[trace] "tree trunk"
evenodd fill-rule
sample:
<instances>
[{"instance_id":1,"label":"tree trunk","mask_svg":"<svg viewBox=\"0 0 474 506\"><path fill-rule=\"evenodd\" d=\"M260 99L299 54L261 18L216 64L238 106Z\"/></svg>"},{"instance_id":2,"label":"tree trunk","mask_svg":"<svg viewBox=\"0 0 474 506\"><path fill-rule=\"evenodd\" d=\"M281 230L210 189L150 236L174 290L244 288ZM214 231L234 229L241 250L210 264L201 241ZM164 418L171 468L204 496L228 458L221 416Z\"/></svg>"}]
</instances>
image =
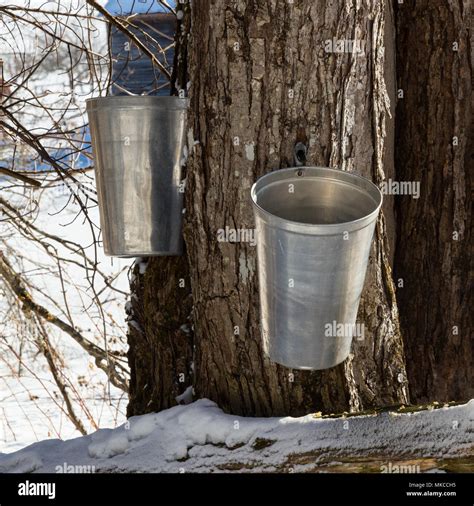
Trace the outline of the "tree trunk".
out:
<instances>
[{"instance_id":1,"label":"tree trunk","mask_svg":"<svg viewBox=\"0 0 474 506\"><path fill-rule=\"evenodd\" d=\"M471 196L473 179L473 105L472 85L474 49L471 38L474 32L472 3L467 0L435 1L421 0L398 5L397 22L398 88L404 92L397 105L396 162L397 178L402 181L421 182L419 199L404 196L398 197L398 242L396 256L396 277L400 286L397 293L407 356L408 373L412 399L417 402L470 399L474 396L472 321L473 293L472 216Z\"/></svg>"},{"instance_id":2,"label":"tree trunk","mask_svg":"<svg viewBox=\"0 0 474 506\"><path fill-rule=\"evenodd\" d=\"M189 144L186 242L188 247L194 306L196 369L195 387L198 395L210 398L232 413L252 415L301 414L315 409L324 411L360 409L376 405L406 401L403 355L393 289L386 254L382 219L378 225L360 312L367 334L364 342L355 344L355 357L339 367L323 372L295 372L273 365L263 356L258 321L258 305L255 249L246 243L231 244L217 241L217 231L227 226L238 229L254 227L249 195L251 183L267 171L293 164L293 147L298 140L309 145L308 163L358 171L380 183L383 177L385 122L388 107L384 79L384 4L379 2L350 9L309 1L303 2L233 2L231 8L220 2L201 1L193 10L190 53L191 99ZM331 39L362 40L363 53L327 53L325 43Z\"/></svg>"},{"instance_id":3,"label":"tree trunk","mask_svg":"<svg viewBox=\"0 0 474 506\"><path fill-rule=\"evenodd\" d=\"M201 0L192 4L188 70L191 84L189 117L185 239L192 287L194 332L194 387L196 396L210 398L226 411L244 415L300 415L311 411L336 412L357 410L408 402L403 346L399 330L397 307L388 256L389 241L385 232L385 223L393 224L393 207L387 203L376 229L358 320L365 325L365 340L354 342L353 354L343 365L321 372L294 371L271 363L263 354L260 335L255 248L247 243L218 242L218 229L253 229L254 223L249 195L252 182L268 171L292 165L295 142L303 142L308 146L307 164L329 166L362 174L378 183L393 174L392 149L386 149L387 132L391 136L389 98L385 82L384 44L390 59L393 52L391 5L381 1L354 3L349 10L347 2L236 0L232 2ZM169 384L161 384L163 371L169 371L168 358L173 335L160 332L155 323L164 305L169 311L177 300L175 293L170 301L153 295L167 276L158 278L159 261L153 261L134 289L138 304L134 318L140 326L140 362L132 363L132 370L143 379L131 385L131 413L147 411L151 392L164 394L170 401ZM361 52L328 52L342 44L347 48L352 40L361 42ZM130 339L131 358L137 343ZM138 396L138 388L146 384L148 389ZM175 331L179 320L170 313ZM160 404L154 396L153 408ZM175 276L167 282L176 284Z\"/></svg>"},{"instance_id":4,"label":"tree trunk","mask_svg":"<svg viewBox=\"0 0 474 506\"><path fill-rule=\"evenodd\" d=\"M182 394L192 383L191 361L192 357L192 335L190 318L192 303L187 262L185 257L149 258L148 263L142 262L134 267L131 285L132 297L128 312L129 329L128 334L129 353L128 358L131 372L127 416L131 416L166 409L177 403L176 397ZM146 266L146 271L139 272Z\"/></svg>"}]
</instances>

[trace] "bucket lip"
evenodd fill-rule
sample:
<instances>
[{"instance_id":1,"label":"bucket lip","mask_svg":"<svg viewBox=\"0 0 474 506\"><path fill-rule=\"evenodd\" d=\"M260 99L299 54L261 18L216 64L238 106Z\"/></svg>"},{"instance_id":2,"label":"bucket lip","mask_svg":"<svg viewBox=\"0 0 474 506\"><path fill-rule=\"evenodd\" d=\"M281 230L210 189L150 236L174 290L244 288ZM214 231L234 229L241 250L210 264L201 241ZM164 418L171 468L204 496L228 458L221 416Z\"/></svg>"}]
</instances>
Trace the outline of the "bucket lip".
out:
<instances>
[{"instance_id":1,"label":"bucket lip","mask_svg":"<svg viewBox=\"0 0 474 506\"><path fill-rule=\"evenodd\" d=\"M130 96L128 95L121 95L117 96L106 96L90 98L86 100L86 108L89 110L103 108L111 108L115 109L128 108L138 108L158 106L168 110L187 110L189 103L189 98L183 98L175 96L159 96L137 95Z\"/></svg>"},{"instance_id":2,"label":"bucket lip","mask_svg":"<svg viewBox=\"0 0 474 506\"><path fill-rule=\"evenodd\" d=\"M283 228L287 228L296 232L311 233L319 233L325 235L332 235L339 234L343 231L351 231L363 228L369 224L377 217L383 202L383 195L379 188L371 181L367 178L353 173L333 168L317 166L300 166L280 169L275 170L264 175L257 180L251 187L251 198L254 208L272 221L276 220L282 224ZM351 184L361 190L366 191L369 196L374 200L374 209L369 213L355 220L345 222L330 224L306 223L295 221L280 217L266 210L257 203L257 186L259 190L273 180L271 179L282 180L288 179L288 177L277 177L280 176L298 176L298 171L304 170L311 177L321 176L322 174L338 176L327 178L336 181ZM363 184L356 184L358 182Z\"/></svg>"}]
</instances>

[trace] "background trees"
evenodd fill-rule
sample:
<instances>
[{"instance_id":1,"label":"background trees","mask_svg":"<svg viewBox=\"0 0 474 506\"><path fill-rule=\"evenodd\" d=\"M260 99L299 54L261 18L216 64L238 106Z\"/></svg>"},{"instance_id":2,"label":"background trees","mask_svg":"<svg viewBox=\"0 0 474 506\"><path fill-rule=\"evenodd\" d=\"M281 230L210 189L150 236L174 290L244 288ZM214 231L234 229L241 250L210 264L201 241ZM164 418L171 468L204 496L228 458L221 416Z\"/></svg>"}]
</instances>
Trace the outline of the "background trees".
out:
<instances>
[{"instance_id":1,"label":"background trees","mask_svg":"<svg viewBox=\"0 0 474 506\"><path fill-rule=\"evenodd\" d=\"M83 99L108 87L109 69L106 25L87 4L58 3L8 2L0 6L0 58L3 58L0 123L0 434L2 449L48 437L67 437L88 432L104 424L114 424L123 417L129 372L125 350L126 337L123 322L123 307L128 296L127 263L104 259L99 244L100 239L93 172Z\"/></svg>"}]
</instances>

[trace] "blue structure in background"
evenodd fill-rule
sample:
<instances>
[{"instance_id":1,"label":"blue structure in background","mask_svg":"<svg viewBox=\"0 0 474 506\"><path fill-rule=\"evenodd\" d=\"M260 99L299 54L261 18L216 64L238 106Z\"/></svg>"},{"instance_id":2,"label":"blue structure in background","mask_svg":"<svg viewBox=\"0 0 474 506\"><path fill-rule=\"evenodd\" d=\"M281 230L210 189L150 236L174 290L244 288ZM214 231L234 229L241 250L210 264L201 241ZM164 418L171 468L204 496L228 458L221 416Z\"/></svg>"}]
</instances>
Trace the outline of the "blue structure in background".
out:
<instances>
[{"instance_id":1,"label":"blue structure in background","mask_svg":"<svg viewBox=\"0 0 474 506\"><path fill-rule=\"evenodd\" d=\"M149 57L143 54L130 40L126 35L111 24L110 29L110 45L113 63L112 68L112 83L109 91L111 95L141 94L154 95L169 95L170 89L168 78L160 72L158 68L153 65ZM176 27L176 20L174 15L156 0L109 0L105 7L112 14L118 16L129 16L133 14L133 23L137 28L129 27L130 31L152 52L171 74L174 55L174 47L168 47L173 44ZM160 48L168 48L164 56L160 51ZM169 1L170 6L174 8L175 2Z\"/></svg>"},{"instance_id":2,"label":"blue structure in background","mask_svg":"<svg viewBox=\"0 0 474 506\"><path fill-rule=\"evenodd\" d=\"M61 148L53 150L52 149L48 150L50 155L56 162L60 166L65 170L73 166L75 170L90 167L90 159L85 153L91 153L91 141L89 128L88 125L78 130L78 139L82 139L84 146L79 154L76 150L80 147L74 149L70 147ZM30 165L30 169L35 172L41 172L51 170L51 164L40 159L33 158L28 162Z\"/></svg>"},{"instance_id":3,"label":"blue structure in background","mask_svg":"<svg viewBox=\"0 0 474 506\"><path fill-rule=\"evenodd\" d=\"M112 82L110 91L112 95L140 94L155 95L170 95L170 80L161 72L159 68L153 65L151 59L146 55L122 32L114 26L110 26L110 43L112 58ZM137 28L129 27L130 31L150 50L171 74L173 65L174 51L173 45L176 26L176 20L174 14L160 13L142 14L133 17L133 23ZM164 55L159 48L168 48Z\"/></svg>"},{"instance_id":4,"label":"blue structure in background","mask_svg":"<svg viewBox=\"0 0 474 506\"><path fill-rule=\"evenodd\" d=\"M90 166L90 158L84 153L91 153L91 139L88 125L78 131L78 138L82 138L86 147L79 153L71 153L71 148L64 148L56 150L52 156L53 156L60 166L64 163L66 169L72 165L72 158L76 157L74 164L74 169L83 169ZM40 170L42 169L37 167L36 170ZM45 166L49 168L49 165Z\"/></svg>"},{"instance_id":5,"label":"blue structure in background","mask_svg":"<svg viewBox=\"0 0 474 506\"><path fill-rule=\"evenodd\" d=\"M110 30L110 40L112 60L112 83L108 93L112 95L138 94L159 95L170 95L170 88L168 78L160 73L158 68L154 67L149 57L143 54L130 40L127 36L111 25ZM156 0L109 0L104 7L112 14L118 16L128 16L132 14L137 14L133 19L133 23L156 40L161 47L165 48L173 44L176 27L176 19L173 14ZM89 126L85 126L78 133L78 138L83 138L85 146L79 154L69 147L49 151L51 155L66 171L72 164L73 159L75 169L90 167L90 159L87 155L91 153ZM171 74L174 55L174 47L170 47L166 53L166 58L161 54L155 42L136 29L131 29L138 39L150 49ZM51 165L41 160L31 159L31 170L38 171L51 170ZM175 7L176 2L168 1L170 7ZM2 176L0 180L6 179Z\"/></svg>"},{"instance_id":6,"label":"blue structure in background","mask_svg":"<svg viewBox=\"0 0 474 506\"><path fill-rule=\"evenodd\" d=\"M155 0L110 0L106 3L105 7L107 11L114 15L142 14L147 14L161 12L170 12L159 1ZM173 9L177 3L171 0L167 2Z\"/></svg>"}]
</instances>

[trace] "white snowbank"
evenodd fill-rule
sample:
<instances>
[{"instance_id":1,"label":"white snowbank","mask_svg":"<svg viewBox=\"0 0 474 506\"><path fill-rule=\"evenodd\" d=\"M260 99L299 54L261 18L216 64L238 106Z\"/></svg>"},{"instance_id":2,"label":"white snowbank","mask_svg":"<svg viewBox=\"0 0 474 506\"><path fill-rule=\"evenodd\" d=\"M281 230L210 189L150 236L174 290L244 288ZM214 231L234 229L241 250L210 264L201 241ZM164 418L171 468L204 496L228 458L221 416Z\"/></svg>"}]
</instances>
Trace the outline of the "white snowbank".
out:
<instances>
[{"instance_id":1,"label":"white snowbank","mask_svg":"<svg viewBox=\"0 0 474 506\"><path fill-rule=\"evenodd\" d=\"M54 472L68 467L72 469L88 468L96 472L209 472L232 468L232 463L239 469L249 470L258 464L258 470L272 471L296 454L311 452L314 457L310 464L298 464L294 470L299 471L329 457L336 461L338 456L381 455L388 459L392 455L418 457L452 457L472 454L474 443L474 399L463 405L403 414L392 412L357 417L324 419L309 415L299 418L247 418L224 414L212 401L202 399L185 406L177 406L159 413L134 417L117 429L102 429L90 435L66 441L50 440L37 443L12 454L0 454L0 472Z\"/></svg>"}]
</instances>

